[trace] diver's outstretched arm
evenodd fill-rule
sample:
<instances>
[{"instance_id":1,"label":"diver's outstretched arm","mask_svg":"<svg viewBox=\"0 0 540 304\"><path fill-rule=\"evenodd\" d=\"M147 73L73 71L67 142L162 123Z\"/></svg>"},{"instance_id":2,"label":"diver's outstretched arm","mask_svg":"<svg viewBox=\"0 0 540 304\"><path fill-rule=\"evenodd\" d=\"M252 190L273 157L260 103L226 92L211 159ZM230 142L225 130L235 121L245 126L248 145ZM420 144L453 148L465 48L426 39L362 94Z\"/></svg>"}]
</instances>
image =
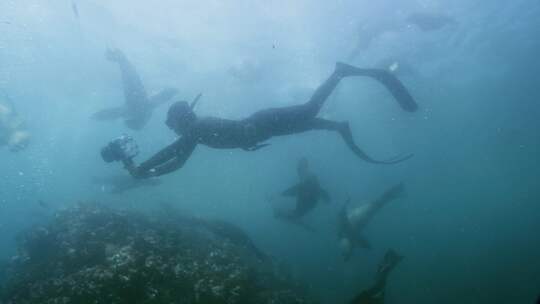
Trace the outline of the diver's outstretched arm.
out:
<instances>
[{"instance_id":1,"label":"diver's outstretched arm","mask_svg":"<svg viewBox=\"0 0 540 304\"><path fill-rule=\"evenodd\" d=\"M412 157L414 154L403 155L405 156L399 156L386 160L378 160L374 159L368 155L357 146L354 141L348 122L337 122L319 118L314 118L308 126L309 129L314 130L324 130L335 131L339 133L342 137L345 142L352 152L361 159L367 162L377 164L395 164L406 160Z\"/></svg>"},{"instance_id":2,"label":"diver's outstretched arm","mask_svg":"<svg viewBox=\"0 0 540 304\"><path fill-rule=\"evenodd\" d=\"M152 157L138 166L135 165L132 160L124 161L124 165L131 175L136 178L146 178L158 176L170 173L182 167L193 152L197 144L195 140L188 136L183 136L172 144L161 150Z\"/></svg>"}]
</instances>

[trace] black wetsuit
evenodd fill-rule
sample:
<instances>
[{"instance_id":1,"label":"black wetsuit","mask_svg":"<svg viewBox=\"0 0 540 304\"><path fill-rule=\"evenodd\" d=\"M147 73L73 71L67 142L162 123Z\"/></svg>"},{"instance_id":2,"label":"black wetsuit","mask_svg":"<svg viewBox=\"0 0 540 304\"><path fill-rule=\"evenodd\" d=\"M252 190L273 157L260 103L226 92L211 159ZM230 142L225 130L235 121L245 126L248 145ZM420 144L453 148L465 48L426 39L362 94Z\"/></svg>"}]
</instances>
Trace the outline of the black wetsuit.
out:
<instances>
[{"instance_id":1,"label":"black wetsuit","mask_svg":"<svg viewBox=\"0 0 540 304\"><path fill-rule=\"evenodd\" d=\"M280 212L277 216L289 219L298 219L302 217L314 208L321 199L327 202L330 202L330 197L327 191L321 188L318 179L315 175L311 174L299 183L282 192L282 196L292 196L296 197L296 207L290 212Z\"/></svg>"},{"instance_id":2,"label":"black wetsuit","mask_svg":"<svg viewBox=\"0 0 540 304\"><path fill-rule=\"evenodd\" d=\"M338 63L334 72L322 85L318 87L308 102L300 105L268 109L257 112L242 120L233 120L211 117L196 118L189 128L181 133L182 137L137 167L128 161L126 165L132 175L139 177L157 176L169 173L183 166L198 144L220 149L227 149L238 148L246 150L256 150L267 145L261 143L273 137L288 135L314 130L326 130L338 132L352 151L360 158L369 162L376 163L390 164L400 162L411 157L412 155L395 158L385 161L374 160L364 153L354 142L348 123L332 121L316 117L324 103L342 79L346 77L357 76L367 76L378 80L391 92L403 109L413 111L417 110L417 105L405 88L397 78L386 71L374 69L361 69Z\"/></svg>"}]
</instances>

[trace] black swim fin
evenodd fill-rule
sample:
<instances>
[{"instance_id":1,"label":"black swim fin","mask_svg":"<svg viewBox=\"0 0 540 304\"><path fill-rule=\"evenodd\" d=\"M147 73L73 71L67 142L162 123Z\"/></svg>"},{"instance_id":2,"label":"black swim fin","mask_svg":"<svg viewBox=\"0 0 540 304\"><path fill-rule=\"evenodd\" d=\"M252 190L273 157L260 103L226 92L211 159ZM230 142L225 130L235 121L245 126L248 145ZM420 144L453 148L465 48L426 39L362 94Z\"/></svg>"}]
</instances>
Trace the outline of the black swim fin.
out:
<instances>
[{"instance_id":1,"label":"black swim fin","mask_svg":"<svg viewBox=\"0 0 540 304\"><path fill-rule=\"evenodd\" d=\"M390 72L386 70L378 70L374 69L372 72L374 78L381 82L391 93L398 103L399 103L403 110L410 112L415 112L418 108L418 106L408 91L399 79L395 75Z\"/></svg>"},{"instance_id":2,"label":"black swim fin","mask_svg":"<svg viewBox=\"0 0 540 304\"><path fill-rule=\"evenodd\" d=\"M344 123L342 127L339 132L342 137L347 145L357 157L367 162L377 164L394 164L402 162L411 158L415 155L409 154L395 157L385 160L378 160L371 157L356 145L352 136L348 123Z\"/></svg>"},{"instance_id":3,"label":"black swim fin","mask_svg":"<svg viewBox=\"0 0 540 304\"><path fill-rule=\"evenodd\" d=\"M415 112L418 108L417 104L406 88L402 83L395 75L388 71L383 69L365 69L359 68L340 62L336 63L336 71L343 73L346 76L365 76L370 77L378 81L386 87L396 100L403 110L410 112Z\"/></svg>"}]
</instances>

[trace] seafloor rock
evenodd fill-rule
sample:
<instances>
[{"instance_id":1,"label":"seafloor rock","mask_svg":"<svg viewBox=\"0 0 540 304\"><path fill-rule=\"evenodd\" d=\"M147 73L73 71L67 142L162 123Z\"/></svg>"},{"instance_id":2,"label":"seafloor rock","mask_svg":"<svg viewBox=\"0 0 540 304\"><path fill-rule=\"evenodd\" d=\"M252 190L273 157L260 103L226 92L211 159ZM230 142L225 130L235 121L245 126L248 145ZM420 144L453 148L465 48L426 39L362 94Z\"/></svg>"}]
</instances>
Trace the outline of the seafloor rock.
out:
<instances>
[{"instance_id":1,"label":"seafloor rock","mask_svg":"<svg viewBox=\"0 0 540 304\"><path fill-rule=\"evenodd\" d=\"M35 228L24 234L19 241L19 253L11 262L8 279L0 294L0 304L51 303L130 303L176 303L180 304L199 303L211 304L216 303L312 303L303 296L298 287L276 272L271 260L259 251L240 229L230 224L177 216L153 217L86 204L60 212L49 226Z\"/></svg>"}]
</instances>

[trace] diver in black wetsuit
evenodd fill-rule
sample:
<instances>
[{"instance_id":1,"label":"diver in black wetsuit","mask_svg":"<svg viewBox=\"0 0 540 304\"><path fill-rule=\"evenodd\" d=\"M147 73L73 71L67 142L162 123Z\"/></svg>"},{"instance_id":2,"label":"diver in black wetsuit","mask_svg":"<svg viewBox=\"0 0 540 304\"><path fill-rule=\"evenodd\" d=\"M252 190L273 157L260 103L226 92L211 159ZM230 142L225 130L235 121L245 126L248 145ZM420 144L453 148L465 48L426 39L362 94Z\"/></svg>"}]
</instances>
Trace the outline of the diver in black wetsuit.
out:
<instances>
[{"instance_id":1,"label":"diver in black wetsuit","mask_svg":"<svg viewBox=\"0 0 540 304\"><path fill-rule=\"evenodd\" d=\"M310 171L307 159L303 158L298 162L297 170L300 182L280 193L284 196L289 196L296 197L296 205L294 209L290 211L278 210L274 211L277 218L282 218L288 220L298 220L314 208L321 199L326 202L330 202L330 197L327 191L321 188L317 177Z\"/></svg>"},{"instance_id":2,"label":"diver in black wetsuit","mask_svg":"<svg viewBox=\"0 0 540 304\"><path fill-rule=\"evenodd\" d=\"M312 130L326 130L338 132L352 151L360 158L371 163L384 164L393 164L409 159L412 155L403 156L384 161L375 160L363 152L354 142L348 122L337 122L316 117L324 103L342 79L346 77L357 76L366 76L378 80L389 90L404 110L412 112L417 109L417 104L403 85L396 77L387 71L375 69L362 69L338 62L334 71L328 79L320 86L316 90L308 102L299 105L261 110L242 120L231 120L213 117L197 117L187 102L177 102L169 108L166 124L182 137L137 167L131 158L123 158L124 165L133 177L144 178L166 174L174 171L182 167L199 143L213 148L224 149L240 148L249 151L257 150L268 145L263 142L273 137L300 133Z\"/></svg>"},{"instance_id":3,"label":"diver in black wetsuit","mask_svg":"<svg viewBox=\"0 0 540 304\"><path fill-rule=\"evenodd\" d=\"M376 281L374 285L370 288L363 291L353 299L350 302L350 304L384 304L384 300L386 284L388 276L398 263L404 258L391 249L389 249L386 253L378 268Z\"/></svg>"}]
</instances>

